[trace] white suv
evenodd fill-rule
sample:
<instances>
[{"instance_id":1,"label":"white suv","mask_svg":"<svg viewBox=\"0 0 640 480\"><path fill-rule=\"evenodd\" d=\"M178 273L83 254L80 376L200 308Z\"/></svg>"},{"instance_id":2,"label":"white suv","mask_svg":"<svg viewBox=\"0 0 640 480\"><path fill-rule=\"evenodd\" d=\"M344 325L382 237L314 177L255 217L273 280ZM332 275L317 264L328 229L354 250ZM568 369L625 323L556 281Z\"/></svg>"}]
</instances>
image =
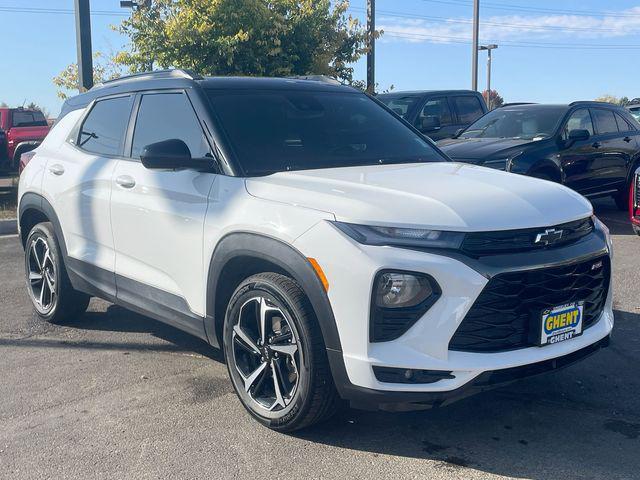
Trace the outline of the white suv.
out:
<instances>
[{"instance_id":1,"label":"white suv","mask_svg":"<svg viewBox=\"0 0 640 480\"><path fill-rule=\"evenodd\" d=\"M342 398L357 407L391 409L421 408L446 403L475 390L569 364L607 344L614 322L611 297L611 245L607 229L593 216L590 204L581 196L558 184L450 161L430 141L375 100L352 88L315 80L244 78L201 78L184 71L174 70L134 76L102 84L66 102L57 124L30 160L20 179L19 225L24 249L28 291L38 314L45 320L62 321L84 312L91 296L97 296L168 323L204 339L224 351L231 380L244 406L257 420L277 430L302 428L330 416Z\"/></svg>"}]
</instances>

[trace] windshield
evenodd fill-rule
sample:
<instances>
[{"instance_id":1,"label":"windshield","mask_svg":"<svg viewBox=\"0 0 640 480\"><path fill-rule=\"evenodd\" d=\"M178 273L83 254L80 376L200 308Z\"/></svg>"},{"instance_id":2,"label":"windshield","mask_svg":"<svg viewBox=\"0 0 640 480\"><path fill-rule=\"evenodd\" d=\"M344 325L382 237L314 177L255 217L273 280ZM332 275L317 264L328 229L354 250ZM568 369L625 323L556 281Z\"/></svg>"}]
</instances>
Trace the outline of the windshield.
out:
<instances>
[{"instance_id":1,"label":"windshield","mask_svg":"<svg viewBox=\"0 0 640 480\"><path fill-rule=\"evenodd\" d=\"M406 119L407 114L411 109L415 103L420 99L416 96L400 96L384 95L380 95L376 98L383 103L396 114Z\"/></svg>"},{"instance_id":2,"label":"windshield","mask_svg":"<svg viewBox=\"0 0 640 480\"><path fill-rule=\"evenodd\" d=\"M464 138L500 138L534 140L547 138L553 135L557 128L558 124L568 109L565 107L537 107L507 108L499 108L485 115L466 129L459 137Z\"/></svg>"},{"instance_id":3,"label":"windshield","mask_svg":"<svg viewBox=\"0 0 640 480\"><path fill-rule=\"evenodd\" d=\"M47 126L47 122L42 112L38 111L20 110L14 110L12 113L12 126L17 127L32 127Z\"/></svg>"},{"instance_id":4,"label":"windshield","mask_svg":"<svg viewBox=\"0 0 640 480\"><path fill-rule=\"evenodd\" d=\"M285 171L383 164L446 161L445 157L429 142L364 94L311 91L222 91L210 90L208 93L215 111L245 174L250 177Z\"/></svg>"}]
</instances>

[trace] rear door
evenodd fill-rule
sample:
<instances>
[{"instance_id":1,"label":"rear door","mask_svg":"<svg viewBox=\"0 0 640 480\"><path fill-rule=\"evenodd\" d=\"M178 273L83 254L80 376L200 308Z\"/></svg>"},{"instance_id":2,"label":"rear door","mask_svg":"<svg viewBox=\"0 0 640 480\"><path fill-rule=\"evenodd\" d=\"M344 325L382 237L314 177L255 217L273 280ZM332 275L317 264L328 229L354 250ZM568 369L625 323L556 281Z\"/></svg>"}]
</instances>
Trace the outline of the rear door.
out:
<instances>
[{"instance_id":1,"label":"rear door","mask_svg":"<svg viewBox=\"0 0 640 480\"><path fill-rule=\"evenodd\" d=\"M472 95L457 95L448 97L453 108L456 116L454 132L462 128L466 128L479 118L484 115L485 111L479 97Z\"/></svg>"},{"instance_id":2,"label":"rear door","mask_svg":"<svg viewBox=\"0 0 640 480\"><path fill-rule=\"evenodd\" d=\"M627 166L635 149L629 132L620 132L614 111L606 108L596 107L590 109L596 133L593 144L599 154L591 169L592 177L590 181L590 193L602 193L617 190L623 185L626 179Z\"/></svg>"},{"instance_id":3,"label":"rear door","mask_svg":"<svg viewBox=\"0 0 640 480\"><path fill-rule=\"evenodd\" d=\"M435 141L453 136L459 127L456 126L450 105L446 96L428 98L421 107L415 121L415 127L425 135ZM432 119L437 119L440 124L436 127L425 127L425 123L431 123Z\"/></svg>"},{"instance_id":4,"label":"rear door","mask_svg":"<svg viewBox=\"0 0 640 480\"><path fill-rule=\"evenodd\" d=\"M48 160L43 181L43 190L49 195L48 199L54 208L60 222L69 257L68 262L70 267L93 283L97 283L106 294L115 295L115 281L114 277L115 257L109 201L112 187L111 179L117 163L122 156L125 138L133 102L133 95L121 95L98 100L87 108L88 113L79 119L78 127L56 154Z\"/></svg>"},{"instance_id":5,"label":"rear door","mask_svg":"<svg viewBox=\"0 0 640 480\"><path fill-rule=\"evenodd\" d=\"M116 279L119 301L128 305L141 305L151 311L161 310L164 317L175 321L178 326L197 335L203 336L204 299L203 248L203 229L209 193L217 175L189 170L147 170L140 161L140 155L146 145L171 139L179 139L186 143L193 158L211 156L211 149L189 96L185 91L140 93L136 101L135 125L130 135L130 157L119 162L113 176L114 181L111 207L116 256Z\"/></svg>"}]
</instances>

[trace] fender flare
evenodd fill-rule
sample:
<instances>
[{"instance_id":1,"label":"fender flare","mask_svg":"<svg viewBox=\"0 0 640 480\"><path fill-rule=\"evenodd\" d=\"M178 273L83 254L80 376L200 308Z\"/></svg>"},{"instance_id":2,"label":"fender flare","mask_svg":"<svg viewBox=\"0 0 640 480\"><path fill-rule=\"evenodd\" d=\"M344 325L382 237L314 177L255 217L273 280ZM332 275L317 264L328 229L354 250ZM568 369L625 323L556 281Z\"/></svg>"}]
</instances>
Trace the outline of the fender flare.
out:
<instances>
[{"instance_id":1,"label":"fender flare","mask_svg":"<svg viewBox=\"0 0 640 480\"><path fill-rule=\"evenodd\" d=\"M67 249L66 244L59 219L54 209L47 199L40 195L32 192L26 192L20 199L18 217L18 225L22 227L24 214L29 210L34 210L39 212L46 216L53 225L56 237L65 259L67 258ZM23 246L29 232L24 232L21 227L20 235Z\"/></svg>"},{"instance_id":2,"label":"fender flare","mask_svg":"<svg viewBox=\"0 0 640 480\"><path fill-rule=\"evenodd\" d=\"M334 315L328 297L320 280L305 256L292 246L272 237L249 232L234 232L223 237L217 245L210 261L207 283L207 293L205 327L209 341L214 347L221 348L222 342L218 335L221 330L224 320L224 314L216 314L216 294L221 276L225 267L231 261L239 257L249 257L274 264L291 277L299 284L309 299L317 317L322 333L326 349L330 351L341 352L341 345Z\"/></svg>"}]
</instances>

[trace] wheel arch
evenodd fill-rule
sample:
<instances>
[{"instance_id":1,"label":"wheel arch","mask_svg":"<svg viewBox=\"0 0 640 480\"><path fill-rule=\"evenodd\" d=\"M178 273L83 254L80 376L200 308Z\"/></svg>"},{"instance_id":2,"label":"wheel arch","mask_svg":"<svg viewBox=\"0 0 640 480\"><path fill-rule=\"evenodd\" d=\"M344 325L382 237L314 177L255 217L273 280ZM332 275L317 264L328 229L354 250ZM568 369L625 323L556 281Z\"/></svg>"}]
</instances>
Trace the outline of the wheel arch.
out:
<instances>
[{"instance_id":1,"label":"wheel arch","mask_svg":"<svg viewBox=\"0 0 640 480\"><path fill-rule=\"evenodd\" d=\"M315 271L305 256L295 248L277 239L265 235L248 232L234 232L222 238L216 247L210 261L207 282L207 292L205 328L209 342L219 349L222 345L222 330L227 303L240 282L253 274L268 271L274 271L291 277L299 284L309 299L314 310L321 329L326 349L342 352L336 324L329 300L322 284Z\"/></svg>"},{"instance_id":2,"label":"wheel arch","mask_svg":"<svg viewBox=\"0 0 640 480\"><path fill-rule=\"evenodd\" d=\"M46 222L52 222L56 236L64 257L67 258L67 252L66 245L58 217L50 203L41 195L31 192L27 192L21 198L19 204L19 216L20 238L23 248L26 244L26 241L30 231L37 223Z\"/></svg>"}]
</instances>

